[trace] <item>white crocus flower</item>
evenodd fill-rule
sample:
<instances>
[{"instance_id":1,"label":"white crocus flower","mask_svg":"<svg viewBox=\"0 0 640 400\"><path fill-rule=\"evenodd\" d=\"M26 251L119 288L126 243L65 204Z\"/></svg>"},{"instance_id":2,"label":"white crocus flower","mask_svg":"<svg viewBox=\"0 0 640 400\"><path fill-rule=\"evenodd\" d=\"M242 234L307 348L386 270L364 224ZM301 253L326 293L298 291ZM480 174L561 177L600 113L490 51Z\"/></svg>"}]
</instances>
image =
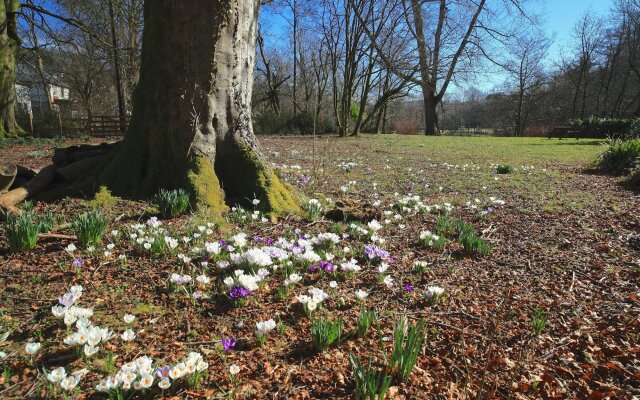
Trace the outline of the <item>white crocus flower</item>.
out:
<instances>
[{"instance_id":1,"label":"white crocus flower","mask_svg":"<svg viewBox=\"0 0 640 400\"><path fill-rule=\"evenodd\" d=\"M134 315L130 314L125 314L123 318L123 319L126 324L130 324L133 323L136 317Z\"/></svg>"},{"instance_id":2,"label":"white crocus flower","mask_svg":"<svg viewBox=\"0 0 640 400\"><path fill-rule=\"evenodd\" d=\"M60 382L60 385L63 390L68 391L73 390L78 384L80 379L76 376L72 375L72 376L67 377Z\"/></svg>"},{"instance_id":3,"label":"white crocus flower","mask_svg":"<svg viewBox=\"0 0 640 400\"><path fill-rule=\"evenodd\" d=\"M269 332L275 329L276 325L275 321L273 319L269 319L269 320L256 323L256 332L261 335L265 335Z\"/></svg>"},{"instance_id":4,"label":"white crocus flower","mask_svg":"<svg viewBox=\"0 0 640 400\"><path fill-rule=\"evenodd\" d=\"M140 386L144 389L151 387L154 381L154 379L152 375L148 374L143 374L145 375L142 375L139 382L140 382Z\"/></svg>"},{"instance_id":5,"label":"white crocus flower","mask_svg":"<svg viewBox=\"0 0 640 400\"><path fill-rule=\"evenodd\" d=\"M55 383L59 382L66 377L66 372L64 368L65 367L59 367L49 372L51 373L47 374L47 378L50 382Z\"/></svg>"},{"instance_id":6,"label":"white crocus flower","mask_svg":"<svg viewBox=\"0 0 640 400\"><path fill-rule=\"evenodd\" d=\"M38 352L41 347L41 343L37 342L33 343L30 343L26 344L25 349L26 353L30 355L33 355Z\"/></svg>"},{"instance_id":7,"label":"white crocus flower","mask_svg":"<svg viewBox=\"0 0 640 400\"><path fill-rule=\"evenodd\" d=\"M85 356L90 357L97 353L99 349L98 347L90 344L85 344L84 347L84 352Z\"/></svg>"},{"instance_id":8,"label":"white crocus flower","mask_svg":"<svg viewBox=\"0 0 640 400\"><path fill-rule=\"evenodd\" d=\"M134 340L136 336L133 330L129 329L127 329L127 330L123 332L121 336L122 340L126 341L130 341Z\"/></svg>"}]
</instances>

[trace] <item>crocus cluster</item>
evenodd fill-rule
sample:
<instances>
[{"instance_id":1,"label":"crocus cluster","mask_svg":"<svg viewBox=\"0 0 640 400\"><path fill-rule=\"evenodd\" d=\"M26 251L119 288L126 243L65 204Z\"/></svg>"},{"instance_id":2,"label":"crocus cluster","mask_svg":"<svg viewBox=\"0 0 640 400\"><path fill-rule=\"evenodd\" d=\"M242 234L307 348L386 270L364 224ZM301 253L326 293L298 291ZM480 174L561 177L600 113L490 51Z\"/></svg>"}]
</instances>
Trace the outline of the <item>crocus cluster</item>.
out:
<instances>
[{"instance_id":1,"label":"crocus cluster","mask_svg":"<svg viewBox=\"0 0 640 400\"><path fill-rule=\"evenodd\" d=\"M276 325L275 321L273 319L269 319L269 320L256 323L256 337L260 345L262 345L265 343L268 333L275 329Z\"/></svg>"},{"instance_id":2,"label":"crocus cluster","mask_svg":"<svg viewBox=\"0 0 640 400\"><path fill-rule=\"evenodd\" d=\"M140 357L131 362L125 363L115 375L105 378L96 386L96 390L107 393L117 393L134 389L139 391L151 388L157 378L157 385L160 389L164 390L170 387L173 382L183 378L202 373L207 370L209 365L203 358L201 354L196 352L190 352L184 360L179 362L171 367L167 365L161 366L154 366L153 359L149 357L145 356Z\"/></svg>"},{"instance_id":3,"label":"crocus cluster","mask_svg":"<svg viewBox=\"0 0 640 400\"><path fill-rule=\"evenodd\" d=\"M427 230L423 231L421 231L419 236L420 242L423 246L434 247L439 245L441 241L441 237L438 235Z\"/></svg>"},{"instance_id":4,"label":"crocus cluster","mask_svg":"<svg viewBox=\"0 0 640 400\"><path fill-rule=\"evenodd\" d=\"M241 270L235 270L233 276L230 276L224 279L224 283L231 289L238 286L244 288L250 292L254 291L258 289L258 284L264 277L259 274L248 274Z\"/></svg>"},{"instance_id":5,"label":"crocus cluster","mask_svg":"<svg viewBox=\"0 0 640 400\"><path fill-rule=\"evenodd\" d=\"M311 272L319 271L323 271L327 273L333 273L335 269L335 265L328 261L321 261L314 265L313 265L309 268Z\"/></svg>"},{"instance_id":6,"label":"crocus cluster","mask_svg":"<svg viewBox=\"0 0 640 400\"><path fill-rule=\"evenodd\" d=\"M85 368L72 373L71 375L67 375L67 373L64 367L59 367L46 374L47 380L53 384L58 385L65 391L71 391L76 388L81 380L88 372Z\"/></svg>"},{"instance_id":7,"label":"crocus cluster","mask_svg":"<svg viewBox=\"0 0 640 400\"><path fill-rule=\"evenodd\" d=\"M308 290L309 294L310 295L302 294L297 297L298 301L302 304L304 308L306 313L309 314L317 309L322 302L327 298L328 298L328 294L318 288L312 287Z\"/></svg>"},{"instance_id":8,"label":"crocus cluster","mask_svg":"<svg viewBox=\"0 0 640 400\"><path fill-rule=\"evenodd\" d=\"M439 302L444 294L445 290L444 288L437 286L429 286L425 292L424 294L426 299L433 304L435 304Z\"/></svg>"},{"instance_id":9,"label":"crocus cluster","mask_svg":"<svg viewBox=\"0 0 640 400\"><path fill-rule=\"evenodd\" d=\"M367 244L364 249L366 257L372 262L376 262L388 260L390 257L389 253L385 250L375 245L371 244Z\"/></svg>"}]
</instances>

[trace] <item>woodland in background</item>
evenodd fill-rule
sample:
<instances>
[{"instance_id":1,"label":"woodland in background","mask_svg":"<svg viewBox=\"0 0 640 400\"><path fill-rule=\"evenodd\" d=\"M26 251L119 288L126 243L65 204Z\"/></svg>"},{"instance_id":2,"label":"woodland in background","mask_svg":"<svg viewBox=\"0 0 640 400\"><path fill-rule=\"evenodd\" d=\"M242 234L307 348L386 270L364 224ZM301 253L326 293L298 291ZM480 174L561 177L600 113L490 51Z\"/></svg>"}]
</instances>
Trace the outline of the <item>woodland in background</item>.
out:
<instances>
[{"instance_id":1,"label":"woodland in background","mask_svg":"<svg viewBox=\"0 0 640 400\"><path fill-rule=\"evenodd\" d=\"M542 135L554 126L578 125L591 117L623 119L640 118L640 0L616 0L608 15L585 14L575 27L571 43L562 49L561 59L551 62L547 53L552 41L539 28L542 18L538 15L535 1L506 1L491 8L485 1L349 0L276 0L263 7L256 57L253 114L255 130L257 134L294 134L335 133L352 136L361 133L475 133L524 136ZM51 85L69 88L71 100L63 103L46 95L47 102L34 113L36 128L56 125L58 109L64 119L119 114L119 106L127 116L131 111L131 97L138 78L143 17L143 0L84 1L58 0L54 2L30 1L22 8L18 26L23 43L18 55L17 82L40 87L47 94ZM486 91L488 72L504 77L503 81ZM42 6L71 22L67 23L37 10ZM25 114L18 113L20 125L27 126ZM637 121L621 121L627 125L639 126ZM116 84L116 60L120 85ZM273 21L285 19L285 26ZM118 85L123 98L118 100Z\"/></svg>"}]
</instances>

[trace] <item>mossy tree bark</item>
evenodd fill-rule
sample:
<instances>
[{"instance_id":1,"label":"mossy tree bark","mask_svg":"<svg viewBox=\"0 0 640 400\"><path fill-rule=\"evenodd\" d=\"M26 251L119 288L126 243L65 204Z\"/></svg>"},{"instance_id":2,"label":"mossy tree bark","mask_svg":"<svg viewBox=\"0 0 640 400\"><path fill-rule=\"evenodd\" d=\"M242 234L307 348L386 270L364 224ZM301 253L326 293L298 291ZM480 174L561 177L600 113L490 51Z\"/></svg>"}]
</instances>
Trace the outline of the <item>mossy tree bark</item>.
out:
<instances>
[{"instance_id":1,"label":"mossy tree bark","mask_svg":"<svg viewBox=\"0 0 640 400\"><path fill-rule=\"evenodd\" d=\"M0 138L8 136L16 136L23 132L16 123L15 112L16 99L15 82L15 67L17 50L21 43L18 35L16 22L19 5L18 0L0 0Z\"/></svg>"},{"instance_id":2,"label":"mossy tree bark","mask_svg":"<svg viewBox=\"0 0 640 400\"><path fill-rule=\"evenodd\" d=\"M297 203L285 186L266 164L252 128L251 119L251 101L259 0L154 0L145 2L145 13L140 81L135 93L133 115L125 140L109 157L97 177L96 187L106 185L114 194L142 197L151 195L161 188L185 187L192 192L199 205L210 207L216 214L227 208L225 204L241 203L255 197L261 200L260 206L266 211L277 212L298 211Z\"/></svg>"}]
</instances>

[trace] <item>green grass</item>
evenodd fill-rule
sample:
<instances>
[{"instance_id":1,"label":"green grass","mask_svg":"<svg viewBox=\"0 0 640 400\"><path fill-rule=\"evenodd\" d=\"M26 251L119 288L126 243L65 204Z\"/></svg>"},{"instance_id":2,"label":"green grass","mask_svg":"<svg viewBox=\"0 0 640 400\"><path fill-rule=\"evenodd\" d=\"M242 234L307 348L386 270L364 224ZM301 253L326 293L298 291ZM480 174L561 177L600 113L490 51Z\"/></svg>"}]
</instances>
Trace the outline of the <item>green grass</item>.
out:
<instances>
[{"instance_id":1,"label":"green grass","mask_svg":"<svg viewBox=\"0 0 640 400\"><path fill-rule=\"evenodd\" d=\"M410 153L428 154L428 159L436 162L483 163L498 163L509 164L516 168L522 165L552 163L558 165L564 165L589 164L597 154L601 152L606 141L589 139L585 140L568 139L564 140L540 138L480 137L421 136L378 135L366 137L375 144L388 149L401 148Z\"/></svg>"},{"instance_id":2,"label":"green grass","mask_svg":"<svg viewBox=\"0 0 640 400\"><path fill-rule=\"evenodd\" d=\"M413 193L444 202L463 203L474 198L486 199L489 195L509 197L516 192L524 201L515 203L523 213L539 208L551 211L566 209L580 209L597 202L608 201L594 195L593 191L586 191L579 181L585 181L584 169L590 167L597 155L605 149L606 140L590 140L531 138L373 135L364 135L358 138L335 138L318 140L320 164L328 166L323 175L331 177L332 186L328 190L356 179L359 187L349 192L359 191L364 194L371 190L372 183L377 182L377 191L381 193L395 193L410 184L416 184ZM287 143L288 148L297 152L288 151L287 163L311 167L310 142L305 140L293 141ZM353 161L359 164L361 173L344 173L336 167L338 161ZM511 174L496 175L496 164L508 164L515 169ZM268 144L273 138L260 138ZM447 169L445 163L459 166ZM323 187L315 187L316 191L323 192ZM522 166L535 168L524 171ZM428 189L423 189L426 184L430 185Z\"/></svg>"}]
</instances>

